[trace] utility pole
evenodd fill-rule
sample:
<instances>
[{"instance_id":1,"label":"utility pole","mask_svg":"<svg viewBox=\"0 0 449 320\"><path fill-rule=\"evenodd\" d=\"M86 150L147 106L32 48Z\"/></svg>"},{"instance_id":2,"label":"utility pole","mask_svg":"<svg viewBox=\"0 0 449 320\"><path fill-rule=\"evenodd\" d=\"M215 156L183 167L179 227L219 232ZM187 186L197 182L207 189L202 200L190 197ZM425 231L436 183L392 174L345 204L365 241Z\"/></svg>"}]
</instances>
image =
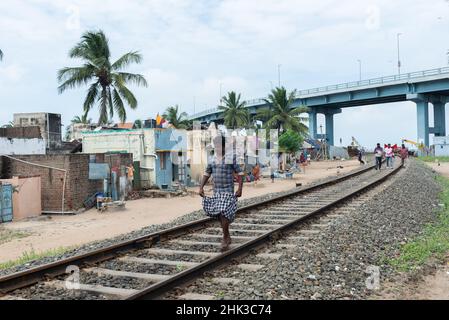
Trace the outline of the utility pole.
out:
<instances>
[{"instance_id":1,"label":"utility pole","mask_svg":"<svg viewBox=\"0 0 449 320\"><path fill-rule=\"evenodd\" d=\"M357 60L359 64L359 81L363 80L362 79L362 63L360 59Z\"/></svg>"},{"instance_id":2,"label":"utility pole","mask_svg":"<svg viewBox=\"0 0 449 320\"><path fill-rule=\"evenodd\" d=\"M398 61L398 73L400 76L401 72L401 68L400 53L400 38L399 38L402 33L397 33L397 45Z\"/></svg>"},{"instance_id":3,"label":"utility pole","mask_svg":"<svg viewBox=\"0 0 449 320\"><path fill-rule=\"evenodd\" d=\"M223 83L220 83L220 105L222 105L222 100L223 102L222 97L222 87Z\"/></svg>"},{"instance_id":4,"label":"utility pole","mask_svg":"<svg viewBox=\"0 0 449 320\"><path fill-rule=\"evenodd\" d=\"M278 64L278 85L280 89L281 86L281 76L280 72L281 64Z\"/></svg>"}]
</instances>

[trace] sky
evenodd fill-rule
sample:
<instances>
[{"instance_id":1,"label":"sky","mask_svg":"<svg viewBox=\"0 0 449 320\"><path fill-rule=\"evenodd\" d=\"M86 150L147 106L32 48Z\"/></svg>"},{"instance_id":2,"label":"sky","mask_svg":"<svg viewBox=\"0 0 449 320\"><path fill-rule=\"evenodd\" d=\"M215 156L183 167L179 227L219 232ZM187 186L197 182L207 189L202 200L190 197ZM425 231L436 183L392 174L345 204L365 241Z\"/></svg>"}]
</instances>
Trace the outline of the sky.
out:
<instances>
[{"instance_id":1,"label":"sky","mask_svg":"<svg viewBox=\"0 0 449 320\"><path fill-rule=\"evenodd\" d=\"M13 112L50 112L62 114L63 123L67 125L74 116L82 114L82 105L87 88L78 88L58 95L57 71L63 67L80 65L80 61L68 58L68 52L87 30L103 30L109 38L113 61L126 52L137 50L144 56L143 64L130 67L129 71L144 74L149 83L149 88L131 88L140 103L136 111L128 110L128 120L153 118L170 106L178 104L181 110L190 114L214 107L219 103L220 95L232 90L241 93L244 100L265 97L273 86L278 86L278 64L280 68L280 83L289 90L300 90L358 80L360 59L363 79L397 74L397 33L401 33L400 50L403 73L447 66L449 45L449 0L378 0L366 1L344 0L206 0L10 0L0 2L0 48L5 55L0 65L0 124L5 124L12 120ZM371 146L378 142L400 143L401 138L417 139L416 108L412 101L346 109L335 117L335 144L349 145L352 135L364 146ZM98 109L93 109L89 115L95 122L98 118ZM319 117L319 125L324 123L324 117Z\"/></svg>"}]
</instances>

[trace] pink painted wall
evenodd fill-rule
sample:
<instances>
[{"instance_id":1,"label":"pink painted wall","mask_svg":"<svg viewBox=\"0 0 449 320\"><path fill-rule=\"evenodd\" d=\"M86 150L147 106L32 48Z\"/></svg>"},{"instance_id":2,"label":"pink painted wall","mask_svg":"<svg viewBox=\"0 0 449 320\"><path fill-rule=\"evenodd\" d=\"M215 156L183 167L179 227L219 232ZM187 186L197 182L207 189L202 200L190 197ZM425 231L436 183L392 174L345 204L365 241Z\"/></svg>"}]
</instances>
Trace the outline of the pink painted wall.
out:
<instances>
[{"instance_id":1,"label":"pink painted wall","mask_svg":"<svg viewBox=\"0 0 449 320\"><path fill-rule=\"evenodd\" d=\"M18 188L19 192L13 192L13 220L17 221L26 218L40 216L42 212L41 197L41 177L30 177L24 178L14 177L11 179L4 179L0 180L1 182L5 183L9 183Z\"/></svg>"}]
</instances>

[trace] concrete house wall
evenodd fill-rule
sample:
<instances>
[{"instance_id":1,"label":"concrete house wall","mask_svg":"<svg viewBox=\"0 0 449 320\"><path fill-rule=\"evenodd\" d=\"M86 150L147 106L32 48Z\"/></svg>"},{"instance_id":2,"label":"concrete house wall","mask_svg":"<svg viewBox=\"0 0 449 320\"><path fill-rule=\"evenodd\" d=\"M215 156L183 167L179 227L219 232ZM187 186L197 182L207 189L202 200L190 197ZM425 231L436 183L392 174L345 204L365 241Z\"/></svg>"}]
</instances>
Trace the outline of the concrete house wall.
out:
<instances>
[{"instance_id":1,"label":"concrete house wall","mask_svg":"<svg viewBox=\"0 0 449 320\"><path fill-rule=\"evenodd\" d=\"M189 169L192 182L196 184L200 183L204 174L207 164L208 152L206 148L207 144L204 140L202 132L198 130L194 131L187 131L187 156Z\"/></svg>"},{"instance_id":2,"label":"concrete house wall","mask_svg":"<svg viewBox=\"0 0 449 320\"><path fill-rule=\"evenodd\" d=\"M13 115L14 121L14 127L22 127L39 126L41 135L46 143L47 148L54 149L61 147L62 141L61 126L62 126L60 114L46 113L39 112L41 113L19 113Z\"/></svg>"},{"instance_id":3,"label":"concrete house wall","mask_svg":"<svg viewBox=\"0 0 449 320\"><path fill-rule=\"evenodd\" d=\"M122 152L133 153L133 161L139 161L141 169L141 187L148 188L156 185L155 165L156 165L155 157L156 159L154 137L154 131L150 129L138 129L134 130L117 130L93 132L82 132L83 149L83 153L99 153Z\"/></svg>"},{"instance_id":4,"label":"concrete house wall","mask_svg":"<svg viewBox=\"0 0 449 320\"><path fill-rule=\"evenodd\" d=\"M10 138L0 137L0 154L8 155L23 154L42 154L40 155L46 154L46 144L44 140L36 138L30 139L14 138Z\"/></svg>"},{"instance_id":5,"label":"concrete house wall","mask_svg":"<svg viewBox=\"0 0 449 320\"><path fill-rule=\"evenodd\" d=\"M111 165L112 169L116 168L120 172L125 171L123 167L132 161L132 154L113 154L109 155L101 154L60 154L58 155L18 155L13 157L31 163L29 164L5 157L0 157L0 166L1 178L6 179L10 179L15 176L20 177L39 176L41 180L41 188L42 192L41 196L42 208L44 212L59 212L62 208L62 195L64 176L64 172L53 168L62 169L67 171L65 188L64 207L64 211L74 211L83 208L85 200L97 192L103 191L104 187L104 180L89 180L89 168L91 162L100 163L106 163ZM52 168L40 167L42 166L53 167ZM36 164L41 166L31 165Z\"/></svg>"},{"instance_id":6,"label":"concrete house wall","mask_svg":"<svg viewBox=\"0 0 449 320\"><path fill-rule=\"evenodd\" d=\"M11 179L4 179L0 180L0 182L4 183L8 183L17 188L18 192L13 192L13 220L16 221L27 218L33 217L40 216L42 212L41 195L41 179L38 175L38 177L14 177Z\"/></svg>"},{"instance_id":7,"label":"concrete house wall","mask_svg":"<svg viewBox=\"0 0 449 320\"><path fill-rule=\"evenodd\" d=\"M449 136L445 136L441 137L434 137L434 144L435 156L449 156Z\"/></svg>"}]
</instances>

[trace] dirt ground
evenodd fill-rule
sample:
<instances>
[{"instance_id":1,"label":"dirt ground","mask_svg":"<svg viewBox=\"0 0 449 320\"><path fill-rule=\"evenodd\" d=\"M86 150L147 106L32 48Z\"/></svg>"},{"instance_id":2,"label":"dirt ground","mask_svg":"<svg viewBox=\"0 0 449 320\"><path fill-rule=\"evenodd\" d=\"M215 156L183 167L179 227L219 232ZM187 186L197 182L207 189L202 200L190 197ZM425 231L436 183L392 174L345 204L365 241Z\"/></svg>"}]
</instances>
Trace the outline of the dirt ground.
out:
<instances>
[{"instance_id":1,"label":"dirt ground","mask_svg":"<svg viewBox=\"0 0 449 320\"><path fill-rule=\"evenodd\" d=\"M165 198L151 198L128 201L125 209L118 211L113 210L100 213L93 209L81 214L73 216L55 216L26 221L20 221L2 225L0 229L4 228L8 231L29 234L29 236L21 238L11 237L11 240L0 244L0 263L19 258L26 251L42 252L50 249L83 245L91 242L110 238L136 230L149 225L168 223L174 219L194 211L201 209L201 198L197 195L190 195L185 197ZM289 180L277 178L273 184L270 179L263 179L256 186L252 183L245 183L242 200L270 193L285 191L296 187L296 183L308 184L316 180L345 173L360 167L358 161L354 160L347 161L336 161L314 162L306 168L306 173L299 173Z\"/></svg>"},{"instance_id":2,"label":"dirt ground","mask_svg":"<svg viewBox=\"0 0 449 320\"><path fill-rule=\"evenodd\" d=\"M447 162L443 162L439 164L441 165L439 166L438 167L438 163L425 163L428 165L438 173L441 175L442 175L449 178L449 163Z\"/></svg>"},{"instance_id":3,"label":"dirt ground","mask_svg":"<svg viewBox=\"0 0 449 320\"><path fill-rule=\"evenodd\" d=\"M449 263L445 266L443 266L433 274L427 275L418 280L407 281L405 278L397 282L384 284L381 292L373 298L375 299L390 300L449 300Z\"/></svg>"},{"instance_id":4,"label":"dirt ground","mask_svg":"<svg viewBox=\"0 0 449 320\"><path fill-rule=\"evenodd\" d=\"M414 282L409 282L398 284L387 284L385 288L380 295L380 299L421 300L449 300L449 257L448 257L446 266L442 266L433 274L424 276L421 280ZM438 173L449 178L449 163L441 163L439 167L437 163L426 163Z\"/></svg>"}]
</instances>

